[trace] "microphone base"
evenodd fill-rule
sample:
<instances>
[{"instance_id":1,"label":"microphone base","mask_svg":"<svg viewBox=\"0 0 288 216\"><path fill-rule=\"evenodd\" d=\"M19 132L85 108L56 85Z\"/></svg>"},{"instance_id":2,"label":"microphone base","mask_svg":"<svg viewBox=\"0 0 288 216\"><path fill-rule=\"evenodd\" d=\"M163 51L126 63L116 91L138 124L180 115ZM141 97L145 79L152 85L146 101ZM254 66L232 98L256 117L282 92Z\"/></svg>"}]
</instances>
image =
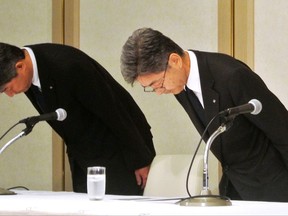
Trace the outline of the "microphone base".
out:
<instances>
[{"instance_id":1,"label":"microphone base","mask_svg":"<svg viewBox=\"0 0 288 216\"><path fill-rule=\"evenodd\" d=\"M227 197L220 196L216 195L198 195L200 196L195 196L181 200L176 203L180 205L181 206L204 206L202 207L209 206L231 206L232 204L229 198Z\"/></svg>"},{"instance_id":2,"label":"microphone base","mask_svg":"<svg viewBox=\"0 0 288 216\"><path fill-rule=\"evenodd\" d=\"M12 191L4 189L5 188L0 188L0 195L15 195L16 193Z\"/></svg>"}]
</instances>

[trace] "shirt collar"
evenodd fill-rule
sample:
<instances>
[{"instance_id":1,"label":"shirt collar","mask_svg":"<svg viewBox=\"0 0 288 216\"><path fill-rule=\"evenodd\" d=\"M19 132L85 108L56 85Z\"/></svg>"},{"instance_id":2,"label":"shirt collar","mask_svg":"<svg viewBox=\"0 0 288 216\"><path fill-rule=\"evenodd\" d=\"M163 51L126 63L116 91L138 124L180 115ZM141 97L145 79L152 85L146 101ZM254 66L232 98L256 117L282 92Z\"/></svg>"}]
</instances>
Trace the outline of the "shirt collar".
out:
<instances>
[{"instance_id":1,"label":"shirt collar","mask_svg":"<svg viewBox=\"0 0 288 216\"><path fill-rule=\"evenodd\" d=\"M193 51L188 51L189 56L190 60L190 70L187 82L187 87L192 90L196 93L201 93L201 88L200 81L199 70L196 56Z\"/></svg>"},{"instance_id":2,"label":"shirt collar","mask_svg":"<svg viewBox=\"0 0 288 216\"><path fill-rule=\"evenodd\" d=\"M32 62L33 69L33 73L32 84L39 87L40 89L41 87L38 71L36 59L34 53L31 48L27 47L23 47L22 49L24 49L28 52Z\"/></svg>"},{"instance_id":3,"label":"shirt collar","mask_svg":"<svg viewBox=\"0 0 288 216\"><path fill-rule=\"evenodd\" d=\"M194 52L189 50L188 52L190 60L190 70L186 86L193 91L198 98L203 107L204 107L204 104L202 94L200 79L198 64L196 56Z\"/></svg>"}]
</instances>

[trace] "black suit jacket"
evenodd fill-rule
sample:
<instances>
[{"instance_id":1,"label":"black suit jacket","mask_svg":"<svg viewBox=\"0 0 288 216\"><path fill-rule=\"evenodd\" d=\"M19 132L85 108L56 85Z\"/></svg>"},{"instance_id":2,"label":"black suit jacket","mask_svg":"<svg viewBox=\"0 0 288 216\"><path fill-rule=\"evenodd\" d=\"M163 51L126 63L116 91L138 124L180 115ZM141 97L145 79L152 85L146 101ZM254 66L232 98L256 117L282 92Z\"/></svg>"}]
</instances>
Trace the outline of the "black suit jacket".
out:
<instances>
[{"instance_id":1,"label":"black suit jacket","mask_svg":"<svg viewBox=\"0 0 288 216\"><path fill-rule=\"evenodd\" d=\"M267 87L259 76L255 73L244 63L224 54L195 51L199 68L201 86L205 109L206 119L209 121L221 111L233 107L248 103L252 99L258 99L262 104L262 110L258 115L246 114L237 116L234 120L231 128L214 140L211 149L214 154L222 164L223 170L223 175L220 187L220 193L223 195L229 195L236 199L237 196L233 197L229 181L230 181L242 199L247 200L288 201L288 113L286 108L272 92ZM196 128L201 135L204 130L204 126L197 117L193 109L188 102L184 92L175 96L185 109ZM216 118L211 125L204 139L206 141L213 132L216 131L221 124L221 119Z\"/></svg>"},{"instance_id":2,"label":"black suit jacket","mask_svg":"<svg viewBox=\"0 0 288 216\"><path fill-rule=\"evenodd\" d=\"M115 154L121 152L124 162L129 170L134 171L136 169L149 165L155 156L155 152L149 125L144 115L131 96L100 64L81 51L69 46L54 44L38 44L26 46L31 48L35 54L42 91L47 107L47 112L52 112L61 107L67 111L67 117L63 122L53 121L48 122L52 127L64 140L67 146L67 150L69 155L78 161L82 168L97 164L109 166L109 159ZM42 114L42 110L38 107L30 87L26 94L37 109ZM109 171L114 171L112 166Z\"/></svg>"}]
</instances>

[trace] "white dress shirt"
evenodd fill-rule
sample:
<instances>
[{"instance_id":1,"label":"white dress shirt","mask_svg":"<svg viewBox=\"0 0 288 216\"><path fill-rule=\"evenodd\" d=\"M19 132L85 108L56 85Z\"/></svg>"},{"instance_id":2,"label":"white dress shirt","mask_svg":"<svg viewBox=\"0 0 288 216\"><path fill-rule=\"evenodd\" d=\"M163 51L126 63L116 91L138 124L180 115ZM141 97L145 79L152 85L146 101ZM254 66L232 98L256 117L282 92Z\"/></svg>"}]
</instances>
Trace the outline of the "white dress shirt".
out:
<instances>
[{"instance_id":1,"label":"white dress shirt","mask_svg":"<svg viewBox=\"0 0 288 216\"><path fill-rule=\"evenodd\" d=\"M39 78L37 64L35 56L32 50L28 47L24 47L21 49L25 49L28 52L32 62L33 69L33 73L32 84L36 86L41 90L41 86Z\"/></svg>"},{"instance_id":2,"label":"white dress shirt","mask_svg":"<svg viewBox=\"0 0 288 216\"><path fill-rule=\"evenodd\" d=\"M191 51L187 51L189 55L190 61L190 71L187 82L187 87L193 91L199 100L203 108L204 108L204 104L202 94L201 85L200 81L199 70L196 55Z\"/></svg>"}]
</instances>

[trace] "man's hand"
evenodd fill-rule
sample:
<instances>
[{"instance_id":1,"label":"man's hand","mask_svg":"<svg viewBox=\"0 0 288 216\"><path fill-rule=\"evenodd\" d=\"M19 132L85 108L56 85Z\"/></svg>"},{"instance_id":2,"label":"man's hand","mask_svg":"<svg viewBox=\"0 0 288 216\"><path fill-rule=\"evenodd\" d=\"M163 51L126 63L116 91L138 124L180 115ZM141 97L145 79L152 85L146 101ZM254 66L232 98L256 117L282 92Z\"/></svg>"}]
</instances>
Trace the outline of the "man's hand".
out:
<instances>
[{"instance_id":1,"label":"man's hand","mask_svg":"<svg viewBox=\"0 0 288 216\"><path fill-rule=\"evenodd\" d=\"M136 170L135 171L136 180L138 185L141 186L142 189L144 189L146 185L147 180L150 167L151 166L147 166Z\"/></svg>"}]
</instances>

